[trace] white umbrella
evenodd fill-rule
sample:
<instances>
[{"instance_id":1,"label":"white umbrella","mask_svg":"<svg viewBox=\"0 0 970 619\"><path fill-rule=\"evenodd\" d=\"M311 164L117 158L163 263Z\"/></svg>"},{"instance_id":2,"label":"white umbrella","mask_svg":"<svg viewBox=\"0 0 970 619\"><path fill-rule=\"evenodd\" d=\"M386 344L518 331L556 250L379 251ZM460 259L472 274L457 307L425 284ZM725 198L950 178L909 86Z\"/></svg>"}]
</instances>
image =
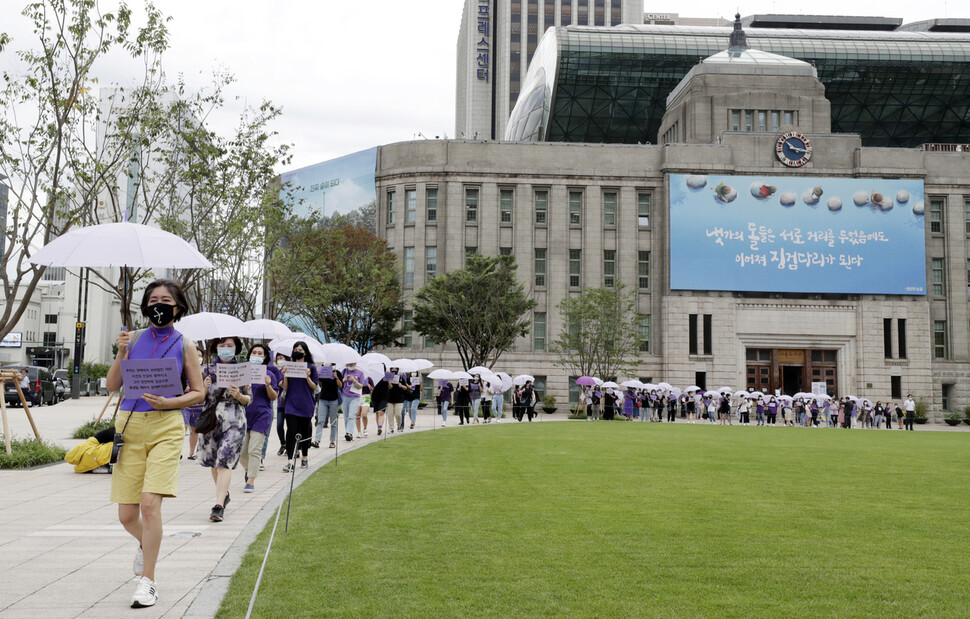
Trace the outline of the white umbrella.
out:
<instances>
[{"instance_id":1,"label":"white umbrella","mask_svg":"<svg viewBox=\"0 0 970 619\"><path fill-rule=\"evenodd\" d=\"M495 377L499 384L497 386L495 382L490 383L496 391L505 392L513 386L513 380L511 376L504 372L495 372Z\"/></svg>"},{"instance_id":2,"label":"white umbrella","mask_svg":"<svg viewBox=\"0 0 970 619\"><path fill-rule=\"evenodd\" d=\"M246 337L257 339L274 339L287 337L293 335L289 328L284 324L275 320L265 319L256 319L244 322L247 330L245 336Z\"/></svg>"},{"instance_id":3,"label":"white umbrella","mask_svg":"<svg viewBox=\"0 0 970 619\"><path fill-rule=\"evenodd\" d=\"M734 393L734 389L730 387L722 387L717 390L718 393L725 394L732 394Z\"/></svg>"},{"instance_id":4,"label":"white umbrella","mask_svg":"<svg viewBox=\"0 0 970 619\"><path fill-rule=\"evenodd\" d=\"M185 317L175 323L175 328L182 333L185 338L193 341L206 340L236 336L241 337L246 337L246 326L244 322L233 316L226 314L210 312L200 312Z\"/></svg>"},{"instance_id":5,"label":"white umbrella","mask_svg":"<svg viewBox=\"0 0 970 619\"><path fill-rule=\"evenodd\" d=\"M316 364L329 363L334 362L328 355L323 345L311 337L304 334L293 334L289 337L283 338L279 338L270 342L269 347L273 354L282 353L288 357L292 357L292 350L294 345L299 342L305 343Z\"/></svg>"},{"instance_id":6,"label":"white umbrella","mask_svg":"<svg viewBox=\"0 0 970 619\"><path fill-rule=\"evenodd\" d=\"M370 363L362 362L357 366L364 374L365 376L373 381L375 385L383 379L386 373L386 370L382 363Z\"/></svg>"},{"instance_id":7,"label":"white umbrella","mask_svg":"<svg viewBox=\"0 0 970 619\"><path fill-rule=\"evenodd\" d=\"M619 386L618 384L612 381L606 381L608 382L604 382L601 386L604 388L612 388L616 389L620 387Z\"/></svg>"},{"instance_id":8,"label":"white umbrella","mask_svg":"<svg viewBox=\"0 0 970 619\"><path fill-rule=\"evenodd\" d=\"M690 385L685 388L686 393L687 392L693 392L700 391L700 387L695 385Z\"/></svg>"},{"instance_id":9,"label":"white umbrella","mask_svg":"<svg viewBox=\"0 0 970 619\"><path fill-rule=\"evenodd\" d=\"M649 391L657 390L659 386L651 383L641 383L642 387L640 387Z\"/></svg>"},{"instance_id":10,"label":"white umbrella","mask_svg":"<svg viewBox=\"0 0 970 619\"><path fill-rule=\"evenodd\" d=\"M620 386L630 388L638 389L642 388L643 383L637 380L631 379L620 383Z\"/></svg>"},{"instance_id":11,"label":"white umbrella","mask_svg":"<svg viewBox=\"0 0 970 619\"><path fill-rule=\"evenodd\" d=\"M354 349L342 343L327 343L322 345L325 356L328 362L333 363L340 369L345 367L349 363L361 363L361 355Z\"/></svg>"},{"instance_id":12,"label":"white umbrella","mask_svg":"<svg viewBox=\"0 0 970 619\"><path fill-rule=\"evenodd\" d=\"M410 374L418 371L416 364L412 360L404 358L392 360L388 365L388 368L393 367L398 368L400 372Z\"/></svg>"},{"instance_id":13,"label":"white umbrella","mask_svg":"<svg viewBox=\"0 0 970 619\"><path fill-rule=\"evenodd\" d=\"M470 373L462 371L456 371L451 374L451 378L456 379L464 379L469 380L473 377Z\"/></svg>"},{"instance_id":14,"label":"white umbrella","mask_svg":"<svg viewBox=\"0 0 970 619\"><path fill-rule=\"evenodd\" d=\"M440 368L435 370L434 370L428 374L428 378L438 380L440 379L445 380L450 379L452 375L451 371L444 368Z\"/></svg>"},{"instance_id":15,"label":"white umbrella","mask_svg":"<svg viewBox=\"0 0 970 619\"><path fill-rule=\"evenodd\" d=\"M534 382L534 377L530 375L525 374L516 376L513 380L513 385L523 385L527 382Z\"/></svg>"},{"instance_id":16,"label":"white umbrella","mask_svg":"<svg viewBox=\"0 0 970 619\"><path fill-rule=\"evenodd\" d=\"M467 370L470 375L484 375L494 373L490 369L483 366L476 366Z\"/></svg>"},{"instance_id":17,"label":"white umbrella","mask_svg":"<svg viewBox=\"0 0 970 619\"><path fill-rule=\"evenodd\" d=\"M592 377L592 378L594 382L597 387L601 387L602 386L604 381L596 377Z\"/></svg>"},{"instance_id":18,"label":"white umbrella","mask_svg":"<svg viewBox=\"0 0 970 619\"><path fill-rule=\"evenodd\" d=\"M733 394L735 398L736 397L747 397L750 395L747 391L739 390Z\"/></svg>"},{"instance_id":19,"label":"white umbrella","mask_svg":"<svg viewBox=\"0 0 970 619\"><path fill-rule=\"evenodd\" d=\"M675 398L679 398L682 394L682 393L681 389L675 387L671 387L669 390L670 397L671 396Z\"/></svg>"},{"instance_id":20,"label":"white umbrella","mask_svg":"<svg viewBox=\"0 0 970 619\"><path fill-rule=\"evenodd\" d=\"M416 368L416 371L420 371L434 367L434 364L428 360L420 358L413 360Z\"/></svg>"},{"instance_id":21,"label":"white umbrella","mask_svg":"<svg viewBox=\"0 0 970 619\"><path fill-rule=\"evenodd\" d=\"M212 263L182 238L158 228L130 222L120 222L76 228L58 237L43 247L28 259L30 263L47 266L80 267L185 268L213 268Z\"/></svg>"},{"instance_id":22,"label":"white umbrella","mask_svg":"<svg viewBox=\"0 0 970 619\"><path fill-rule=\"evenodd\" d=\"M388 366L391 364L391 359L382 353L370 352L361 356L360 361L361 364L367 364L372 365L376 363L382 363Z\"/></svg>"},{"instance_id":23,"label":"white umbrella","mask_svg":"<svg viewBox=\"0 0 970 619\"><path fill-rule=\"evenodd\" d=\"M661 389L668 390L672 389L672 385L666 382L661 382L657 384L657 387Z\"/></svg>"}]
</instances>

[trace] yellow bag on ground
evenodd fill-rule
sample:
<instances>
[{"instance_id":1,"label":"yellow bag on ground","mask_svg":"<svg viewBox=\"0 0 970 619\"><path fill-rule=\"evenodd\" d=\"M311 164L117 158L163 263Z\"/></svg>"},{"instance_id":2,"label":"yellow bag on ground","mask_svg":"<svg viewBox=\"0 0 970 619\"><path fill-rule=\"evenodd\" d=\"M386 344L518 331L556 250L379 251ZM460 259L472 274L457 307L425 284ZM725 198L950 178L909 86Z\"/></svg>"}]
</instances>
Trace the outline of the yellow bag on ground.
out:
<instances>
[{"instance_id":1,"label":"yellow bag on ground","mask_svg":"<svg viewBox=\"0 0 970 619\"><path fill-rule=\"evenodd\" d=\"M65 461L74 465L75 473L84 473L105 465L109 464L112 447L112 443L99 444L96 438L90 437L85 442L78 445L65 455Z\"/></svg>"}]
</instances>

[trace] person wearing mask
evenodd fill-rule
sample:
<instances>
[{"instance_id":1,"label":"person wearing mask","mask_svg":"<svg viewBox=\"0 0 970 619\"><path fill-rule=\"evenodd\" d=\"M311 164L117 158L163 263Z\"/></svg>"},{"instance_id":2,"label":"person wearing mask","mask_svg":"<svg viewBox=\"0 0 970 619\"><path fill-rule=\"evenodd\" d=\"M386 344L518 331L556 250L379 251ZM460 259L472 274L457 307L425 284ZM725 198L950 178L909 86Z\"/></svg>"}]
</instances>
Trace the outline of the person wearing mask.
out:
<instances>
[{"instance_id":1,"label":"person wearing mask","mask_svg":"<svg viewBox=\"0 0 970 619\"><path fill-rule=\"evenodd\" d=\"M283 455L286 451L285 414L286 394L285 391L280 393L277 402L277 409L276 430L280 445L277 455ZM283 380L283 375L281 370L279 364L285 361L291 361L289 357L281 353L276 353L276 364L272 369L276 372L279 384L281 385Z\"/></svg>"},{"instance_id":2,"label":"person wearing mask","mask_svg":"<svg viewBox=\"0 0 970 619\"><path fill-rule=\"evenodd\" d=\"M492 399L492 414L496 422L498 422L503 418L504 400L504 391L501 385L501 379L497 379L491 386L494 393Z\"/></svg>"},{"instance_id":3,"label":"person wearing mask","mask_svg":"<svg viewBox=\"0 0 970 619\"><path fill-rule=\"evenodd\" d=\"M470 406L475 425L479 423L479 414L481 406L482 394L482 385L480 375L474 375L470 381L468 386L469 390Z\"/></svg>"},{"instance_id":4,"label":"person wearing mask","mask_svg":"<svg viewBox=\"0 0 970 619\"><path fill-rule=\"evenodd\" d=\"M341 392L343 400L343 407L345 426L345 439L348 443L353 440L353 431L359 408L366 379L363 371L357 368L355 363L347 363L342 375L342 385Z\"/></svg>"},{"instance_id":5,"label":"person wearing mask","mask_svg":"<svg viewBox=\"0 0 970 619\"><path fill-rule=\"evenodd\" d=\"M339 414L339 396L342 385L342 374L336 370L335 364L331 363L318 373L320 391L316 409L317 421L315 439L312 443L312 447L319 447L323 429L330 427L330 437L329 448L336 448L337 422Z\"/></svg>"},{"instance_id":6,"label":"person wearing mask","mask_svg":"<svg viewBox=\"0 0 970 619\"><path fill-rule=\"evenodd\" d=\"M776 425L776 422L778 410L778 403L775 397L771 396L768 402L767 409L767 425Z\"/></svg>"},{"instance_id":7,"label":"person wearing mask","mask_svg":"<svg viewBox=\"0 0 970 619\"><path fill-rule=\"evenodd\" d=\"M904 429L904 412L898 403L893 402L893 411L895 415L898 429Z\"/></svg>"},{"instance_id":8,"label":"person wearing mask","mask_svg":"<svg viewBox=\"0 0 970 619\"><path fill-rule=\"evenodd\" d=\"M413 372L410 377L408 388L405 411L410 420L410 429L414 429L416 424L417 414L419 408L420 402L422 383L421 374L417 372ZM402 432L404 421L402 418Z\"/></svg>"},{"instance_id":9,"label":"person wearing mask","mask_svg":"<svg viewBox=\"0 0 970 619\"><path fill-rule=\"evenodd\" d=\"M536 414L535 407L537 401L537 397L531 380L526 382L523 387L521 397L526 416L528 417L528 421L531 423Z\"/></svg>"},{"instance_id":10,"label":"person wearing mask","mask_svg":"<svg viewBox=\"0 0 970 619\"><path fill-rule=\"evenodd\" d=\"M289 375L284 367L282 386L286 394L286 446L287 464L284 468L284 472L291 472L294 467L294 451L299 448L301 455L301 468L308 469L308 451L312 436L312 419L315 411L314 392L317 388L318 373L308 346L305 342L300 341L293 344L292 355L293 362L302 362L308 366L296 376ZM300 435L299 445L295 436Z\"/></svg>"},{"instance_id":11,"label":"person wearing mask","mask_svg":"<svg viewBox=\"0 0 970 619\"><path fill-rule=\"evenodd\" d=\"M450 404L451 404L454 387L451 383L445 380L439 380L436 390L436 398L442 419L442 427L447 427L447 415Z\"/></svg>"},{"instance_id":12,"label":"person wearing mask","mask_svg":"<svg viewBox=\"0 0 970 619\"><path fill-rule=\"evenodd\" d=\"M881 402L882 401L877 401L874 408L874 425L875 429L881 429L883 419L885 410Z\"/></svg>"},{"instance_id":13,"label":"person wearing mask","mask_svg":"<svg viewBox=\"0 0 970 619\"><path fill-rule=\"evenodd\" d=\"M265 444L272 424L273 412L271 403L277 399L279 385L274 373L267 371L262 382L251 383L252 401L246 409L246 432L242 448L245 479L244 493L254 492L254 484L262 463L262 448ZM268 368L270 354L268 348L260 343L250 347L248 361L252 364Z\"/></svg>"},{"instance_id":14,"label":"person wearing mask","mask_svg":"<svg viewBox=\"0 0 970 619\"><path fill-rule=\"evenodd\" d=\"M471 391L467 379L459 379L459 384L454 395L454 404L455 410L459 418L459 425L465 425L466 421L470 424L470 417Z\"/></svg>"},{"instance_id":15,"label":"person wearing mask","mask_svg":"<svg viewBox=\"0 0 970 619\"><path fill-rule=\"evenodd\" d=\"M202 411L203 407L203 403L199 403L182 409L183 421L189 433L189 453L188 460L197 460L196 452L199 436L196 430L199 415ZM200 366L202 365L204 354L202 348L197 345L194 347L198 353ZM187 385L186 390L190 389Z\"/></svg>"},{"instance_id":16,"label":"person wearing mask","mask_svg":"<svg viewBox=\"0 0 970 619\"><path fill-rule=\"evenodd\" d=\"M202 401L206 395L196 348L174 329L174 323L188 311L188 301L180 286L174 281L161 279L151 282L145 287L140 306L142 315L150 321L149 329L120 333L116 339L118 353L108 372L106 380L108 391L117 392L123 385L121 362L131 359L175 359L178 373L189 388L180 396L170 398L146 393L139 398L123 398L114 428L124 441L111 477L111 501L118 504L119 520L125 529L139 544L133 563L133 571L138 580L131 604L134 609L156 604L158 588L155 571L163 534L161 507L163 498L176 497L178 488L179 466L184 438L183 418L179 411Z\"/></svg>"},{"instance_id":17,"label":"person wearing mask","mask_svg":"<svg viewBox=\"0 0 970 619\"><path fill-rule=\"evenodd\" d=\"M403 415L404 399L408 395L409 391L405 376L400 373L400 369L396 367L391 367L389 373L391 374L390 381L385 382L387 391L386 395L387 399L387 422L390 432L394 433L395 429L403 423Z\"/></svg>"},{"instance_id":18,"label":"person wearing mask","mask_svg":"<svg viewBox=\"0 0 970 619\"><path fill-rule=\"evenodd\" d=\"M481 404L482 416L485 423L490 423L491 419L492 406L492 402L494 395L494 391L490 384L486 381L482 381L481 385L483 390L482 393Z\"/></svg>"},{"instance_id":19,"label":"person wearing mask","mask_svg":"<svg viewBox=\"0 0 970 619\"><path fill-rule=\"evenodd\" d=\"M239 463L246 432L246 407L253 402L249 385L241 388L235 385L224 387L216 384L216 366L220 364L235 364L243 346L238 336L211 341L209 349L211 356L216 358L214 365L208 367L205 374L204 385L207 391L206 405L217 404L216 415L218 422L212 431L201 436L198 450L200 466L210 468L216 492L216 502L210 513L210 521L217 522L223 521L225 508L230 501L229 490L232 469Z\"/></svg>"},{"instance_id":20,"label":"person wearing mask","mask_svg":"<svg viewBox=\"0 0 970 619\"><path fill-rule=\"evenodd\" d=\"M632 421L638 410L637 401L637 395L633 388L629 386L624 393L624 400L622 414L626 417L627 421Z\"/></svg>"},{"instance_id":21,"label":"person wearing mask","mask_svg":"<svg viewBox=\"0 0 970 619\"><path fill-rule=\"evenodd\" d=\"M604 405L603 420L613 421L615 417L615 411L618 405L619 396L618 396L612 387L608 387L604 394L604 399L603 403Z\"/></svg>"}]
</instances>

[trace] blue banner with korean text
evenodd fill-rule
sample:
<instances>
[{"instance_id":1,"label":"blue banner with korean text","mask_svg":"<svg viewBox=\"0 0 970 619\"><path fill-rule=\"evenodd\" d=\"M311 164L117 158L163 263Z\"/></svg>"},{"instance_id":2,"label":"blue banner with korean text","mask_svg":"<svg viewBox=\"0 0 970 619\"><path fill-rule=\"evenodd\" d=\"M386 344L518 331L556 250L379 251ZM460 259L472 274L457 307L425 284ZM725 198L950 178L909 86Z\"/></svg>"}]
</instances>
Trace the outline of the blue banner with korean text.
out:
<instances>
[{"instance_id":1,"label":"blue banner with korean text","mask_svg":"<svg viewBox=\"0 0 970 619\"><path fill-rule=\"evenodd\" d=\"M711 290L769 292L926 295L926 282L923 181L918 179L861 179L805 177L772 177L671 174L669 178L670 214L670 287L674 290Z\"/></svg>"}]
</instances>

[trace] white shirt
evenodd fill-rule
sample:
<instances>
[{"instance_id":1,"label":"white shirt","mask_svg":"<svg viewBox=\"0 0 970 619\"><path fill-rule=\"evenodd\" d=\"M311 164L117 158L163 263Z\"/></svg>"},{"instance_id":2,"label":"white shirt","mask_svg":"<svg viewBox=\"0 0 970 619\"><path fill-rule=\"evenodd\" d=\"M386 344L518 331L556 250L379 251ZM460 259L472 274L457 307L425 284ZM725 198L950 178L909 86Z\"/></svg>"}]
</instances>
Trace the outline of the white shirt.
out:
<instances>
[{"instance_id":1,"label":"white shirt","mask_svg":"<svg viewBox=\"0 0 970 619\"><path fill-rule=\"evenodd\" d=\"M915 411L915 403L912 399L908 399L904 401L904 407L907 412L910 412Z\"/></svg>"}]
</instances>

